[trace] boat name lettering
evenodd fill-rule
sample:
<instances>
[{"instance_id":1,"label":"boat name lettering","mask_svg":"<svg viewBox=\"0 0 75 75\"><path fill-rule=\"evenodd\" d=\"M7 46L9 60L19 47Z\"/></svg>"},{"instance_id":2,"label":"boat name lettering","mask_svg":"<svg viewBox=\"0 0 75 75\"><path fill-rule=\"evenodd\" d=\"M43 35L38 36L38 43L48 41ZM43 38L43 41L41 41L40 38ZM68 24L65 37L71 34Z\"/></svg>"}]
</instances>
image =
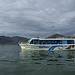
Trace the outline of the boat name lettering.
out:
<instances>
[{"instance_id":1,"label":"boat name lettering","mask_svg":"<svg viewBox=\"0 0 75 75\"><path fill-rule=\"evenodd\" d=\"M49 46L39 46L39 48L49 48Z\"/></svg>"}]
</instances>

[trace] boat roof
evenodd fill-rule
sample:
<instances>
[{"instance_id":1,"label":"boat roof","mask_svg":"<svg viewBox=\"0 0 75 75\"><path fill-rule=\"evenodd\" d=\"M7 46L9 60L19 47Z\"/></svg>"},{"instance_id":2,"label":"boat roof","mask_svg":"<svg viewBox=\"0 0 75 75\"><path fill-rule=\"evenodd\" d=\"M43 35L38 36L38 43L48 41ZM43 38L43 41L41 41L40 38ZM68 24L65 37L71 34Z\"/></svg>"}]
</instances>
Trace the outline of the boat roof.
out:
<instances>
[{"instance_id":1,"label":"boat roof","mask_svg":"<svg viewBox=\"0 0 75 75\"><path fill-rule=\"evenodd\" d=\"M30 38L33 40L75 40L75 39L71 38Z\"/></svg>"}]
</instances>

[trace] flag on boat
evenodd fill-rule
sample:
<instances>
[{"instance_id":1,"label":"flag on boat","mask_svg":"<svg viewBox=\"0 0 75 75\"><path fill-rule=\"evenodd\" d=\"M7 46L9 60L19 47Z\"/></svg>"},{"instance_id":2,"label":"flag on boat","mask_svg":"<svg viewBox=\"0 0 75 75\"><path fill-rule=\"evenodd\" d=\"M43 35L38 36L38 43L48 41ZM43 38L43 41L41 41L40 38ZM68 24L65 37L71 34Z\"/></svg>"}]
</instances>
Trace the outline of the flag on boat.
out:
<instances>
[{"instance_id":1,"label":"flag on boat","mask_svg":"<svg viewBox=\"0 0 75 75\"><path fill-rule=\"evenodd\" d=\"M74 33L71 35L75 35Z\"/></svg>"}]
</instances>

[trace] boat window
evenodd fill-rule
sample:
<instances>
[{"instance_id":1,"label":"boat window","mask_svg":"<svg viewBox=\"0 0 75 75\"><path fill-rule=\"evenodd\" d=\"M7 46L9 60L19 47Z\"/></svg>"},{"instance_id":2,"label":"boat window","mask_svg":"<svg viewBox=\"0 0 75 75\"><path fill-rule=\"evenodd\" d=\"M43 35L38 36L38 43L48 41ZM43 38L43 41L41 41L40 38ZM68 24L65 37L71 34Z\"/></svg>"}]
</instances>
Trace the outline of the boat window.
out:
<instances>
[{"instance_id":1,"label":"boat window","mask_svg":"<svg viewBox=\"0 0 75 75\"><path fill-rule=\"evenodd\" d=\"M34 40L34 44L39 44L38 41L39 40Z\"/></svg>"},{"instance_id":2,"label":"boat window","mask_svg":"<svg viewBox=\"0 0 75 75\"><path fill-rule=\"evenodd\" d=\"M32 44L33 44L33 40L29 43Z\"/></svg>"},{"instance_id":3,"label":"boat window","mask_svg":"<svg viewBox=\"0 0 75 75\"><path fill-rule=\"evenodd\" d=\"M51 41L48 41L47 44L51 44Z\"/></svg>"},{"instance_id":4,"label":"boat window","mask_svg":"<svg viewBox=\"0 0 75 75\"><path fill-rule=\"evenodd\" d=\"M67 44L74 44L74 40L67 40Z\"/></svg>"},{"instance_id":5,"label":"boat window","mask_svg":"<svg viewBox=\"0 0 75 75\"><path fill-rule=\"evenodd\" d=\"M62 44L62 41L60 40L39 40L39 44Z\"/></svg>"},{"instance_id":6,"label":"boat window","mask_svg":"<svg viewBox=\"0 0 75 75\"><path fill-rule=\"evenodd\" d=\"M39 39L35 40L37 39L34 40L30 39L30 41L29 39L27 43L34 44L74 44L75 42L75 40L37 40Z\"/></svg>"},{"instance_id":7,"label":"boat window","mask_svg":"<svg viewBox=\"0 0 75 75\"><path fill-rule=\"evenodd\" d=\"M67 40L62 40L62 44L67 44Z\"/></svg>"},{"instance_id":8,"label":"boat window","mask_svg":"<svg viewBox=\"0 0 75 75\"><path fill-rule=\"evenodd\" d=\"M55 40L55 44L57 44L57 40Z\"/></svg>"},{"instance_id":9,"label":"boat window","mask_svg":"<svg viewBox=\"0 0 75 75\"><path fill-rule=\"evenodd\" d=\"M61 40L57 40L57 44L62 44L62 41Z\"/></svg>"}]
</instances>

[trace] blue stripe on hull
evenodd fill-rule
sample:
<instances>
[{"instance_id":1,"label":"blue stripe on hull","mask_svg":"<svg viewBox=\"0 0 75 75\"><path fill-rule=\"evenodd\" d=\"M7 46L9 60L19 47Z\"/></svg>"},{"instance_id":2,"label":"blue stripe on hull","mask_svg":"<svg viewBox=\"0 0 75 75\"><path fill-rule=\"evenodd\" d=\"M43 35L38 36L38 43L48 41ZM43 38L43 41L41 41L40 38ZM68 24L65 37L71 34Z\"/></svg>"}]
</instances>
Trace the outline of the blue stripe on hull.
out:
<instances>
[{"instance_id":1,"label":"blue stripe on hull","mask_svg":"<svg viewBox=\"0 0 75 75\"><path fill-rule=\"evenodd\" d=\"M57 47L62 47L62 48L64 47L60 45L58 46L53 46L49 48L49 50L53 50Z\"/></svg>"}]
</instances>

